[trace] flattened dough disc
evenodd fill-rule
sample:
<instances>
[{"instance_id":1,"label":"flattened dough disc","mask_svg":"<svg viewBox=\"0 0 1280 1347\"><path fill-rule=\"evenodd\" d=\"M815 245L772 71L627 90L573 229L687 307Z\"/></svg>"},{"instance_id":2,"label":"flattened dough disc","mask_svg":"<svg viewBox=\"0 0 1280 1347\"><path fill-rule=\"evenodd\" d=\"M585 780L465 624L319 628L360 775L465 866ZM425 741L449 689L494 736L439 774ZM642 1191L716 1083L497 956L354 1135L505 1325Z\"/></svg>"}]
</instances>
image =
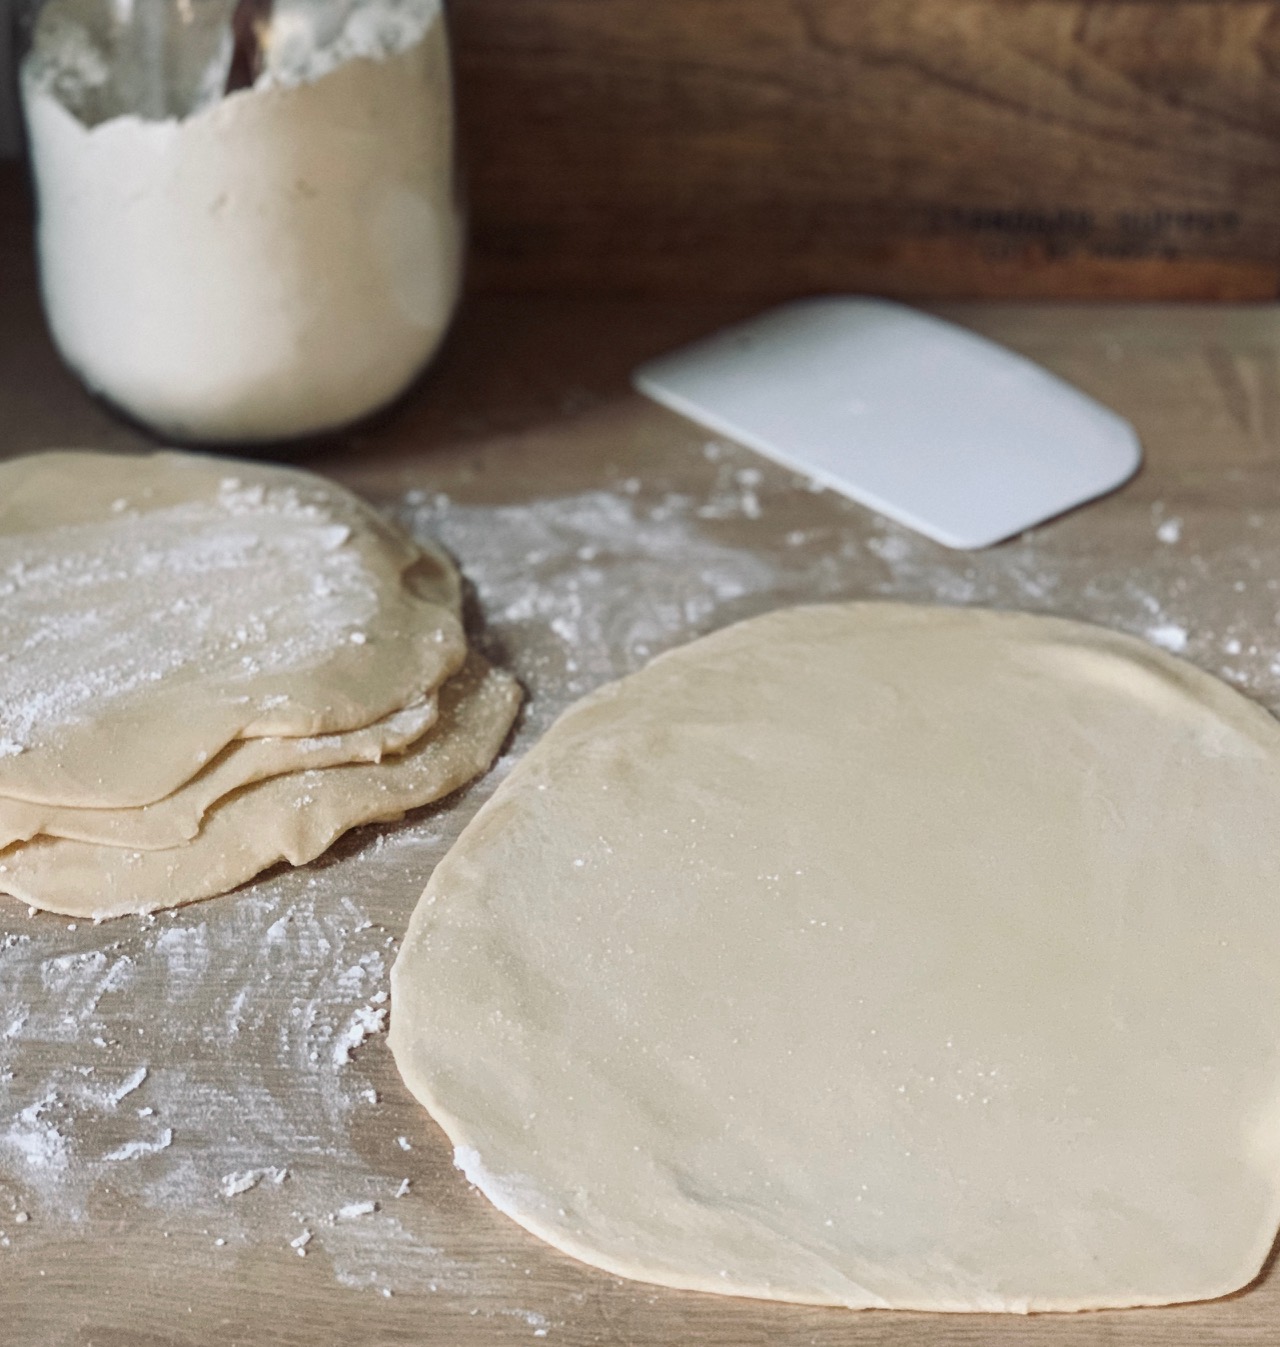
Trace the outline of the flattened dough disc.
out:
<instances>
[{"instance_id":1,"label":"flattened dough disc","mask_svg":"<svg viewBox=\"0 0 1280 1347\"><path fill-rule=\"evenodd\" d=\"M14 843L44 836L136 850L163 850L179 846L196 836L208 811L235 790L271 777L353 763L376 763L404 749L430 731L438 716L438 700L434 694L366 727L341 734L315 737L245 739L231 743L201 772L176 791L151 805L122 809L77 809L0 798L0 852Z\"/></svg>"},{"instance_id":2,"label":"flattened dough disc","mask_svg":"<svg viewBox=\"0 0 1280 1347\"><path fill-rule=\"evenodd\" d=\"M97 919L158 910L225 893L283 859L300 866L323 853L338 837L360 824L397 819L408 810L443 798L484 772L496 756L516 716L522 695L515 679L471 653L460 673L444 685L439 695L439 719L433 730L399 757L377 765L349 764L273 777L233 793L210 810L198 835L190 843L167 850L139 851L46 837L0 851L0 890L47 911Z\"/></svg>"},{"instance_id":3,"label":"flattened dough disc","mask_svg":"<svg viewBox=\"0 0 1280 1347\"><path fill-rule=\"evenodd\" d=\"M686 646L572 708L524 759L433 874L393 970L392 1046L404 1078L454 1142L456 1162L501 1210L562 1250L617 1274L678 1287L811 1303L960 1311L1078 1310L1220 1297L1253 1279L1272 1244L1280 1211L1280 731L1269 715L1215 679L1134 639L1071 622L981 611L856 603L776 612Z\"/></svg>"},{"instance_id":4,"label":"flattened dough disc","mask_svg":"<svg viewBox=\"0 0 1280 1347\"><path fill-rule=\"evenodd\" d=\"M449 590L439 566L342 488L304 472L173 453L131 457L68 452L36 455L0 465L0 796L79 807L131 807L149 804L179 788L235 737L324 735L360 728L403 707L461 666L466 644L454 614L432 599Z\"/></svg>"},{"instance_id":5,"label":"flattened dough disc","mask_svg":"<svg viewBox=\"0 0 1280 1347\"><path fill-rule=\"evenodd\" d=\"M79 808L42 804L0 796L0 851L17 842L43 835L103 845L145 850L162 850L178 846L197 835L206 812L235 789L275 776L357 762L379 762L422 738L435 723L438 715L438 697L433 692L366 726L338 734L308 737L261 737L233 741L192 779L154 804L132 808ZM407 575L419 595L461 617L461 578L446 553L428 544Z\"/></svg>"}]
</instances>

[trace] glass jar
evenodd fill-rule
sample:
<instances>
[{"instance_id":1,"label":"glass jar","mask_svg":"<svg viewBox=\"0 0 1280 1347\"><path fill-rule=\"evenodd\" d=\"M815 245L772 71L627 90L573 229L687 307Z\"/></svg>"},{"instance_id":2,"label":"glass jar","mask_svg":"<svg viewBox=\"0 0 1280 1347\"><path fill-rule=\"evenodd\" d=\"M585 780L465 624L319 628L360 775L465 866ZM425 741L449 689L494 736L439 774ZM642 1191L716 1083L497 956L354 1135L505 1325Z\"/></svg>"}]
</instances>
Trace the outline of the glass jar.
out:
<instances>
[{"instance_id":1,"label":"glass jar","mask_svg":"<svg viewBox=\"0 0 1280 1347\"><path fill-rule=\"evenodd\" d=\"M43 298L53 336L64 358L91 389L164 436L190 442L235 443L279 440L327 431L359 419L397 397L426 366L443 338L459 294L463 229L456 181L451 76L442 0L212 0L43 0L31 14L19 80L38 207L37 237Z\"/></svg>"}]
</instances>

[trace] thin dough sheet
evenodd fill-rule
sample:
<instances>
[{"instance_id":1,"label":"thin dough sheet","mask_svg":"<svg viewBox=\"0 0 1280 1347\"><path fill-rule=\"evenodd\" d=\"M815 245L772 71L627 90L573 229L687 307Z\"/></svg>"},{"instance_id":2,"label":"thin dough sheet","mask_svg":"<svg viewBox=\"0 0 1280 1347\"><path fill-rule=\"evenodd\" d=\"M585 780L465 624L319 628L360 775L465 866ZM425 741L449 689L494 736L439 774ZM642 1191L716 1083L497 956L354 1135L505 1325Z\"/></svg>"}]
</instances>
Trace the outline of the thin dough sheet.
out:
<instances>
[{"instance_id":1,"label":"thin dough sheet","mask_svg":"<svg viewBox=\"0 0 1280 1347\"><path fill-rule=\"evenodd\" d=\"M439 721L433 730L395 759L376 765L352 764L277 776L236 791L210 810L197 837L181 847L160 851L136 851L44 837L0 851L0 889L36 907L74 917L99 919L175 906L225 893L281 860L300 866L320 855L341 835L359 824L397 819L408 810L443 798L484 772L495 757L517 714L522 694L514 678L471 653L462 671L440 689Z\"/></svg>"},{"instance_id":2,"label":"thin dough sheet","mask_svg":"<svg viewBox=\"0 0 1280 1347\"><path fill-rule=\"evenodd\" d=\"M263 738L233 741L206 769L177 791L152 805L129 809L77 809L0 798L0 849L41 836L136 850L163 850L179 846L197 836L207 812L233 792L245 786L277 776L356 762L377 763L402 751L427 733L437 721L438 703L435 693L367 727L337 735L306 738Z\"/></svg>"},{"instance_id":3,"label":"thin dough sheet","mask_svg":"<svg viewBox=\"0 0 1280 1347\"><path fill-rule=\"evenodd\" d=\"M403 707L461 667L465 639L455 613L434 600L448 585L420 550L344 489L305 472L174 453L130 457L66 451L0 462L0 743L0 795L33 802L91 808L139 807L173 793L237 737L313 736L359 729Z\"/></svg>"},{"instance_id":4,"label":"thin dough sheet","mask_svg":"<svg viewBox=\"0 0 1280 1347\"><path fill-rule=\"evenodd\" d=\"M1259 707L1189 664L1109 630L1028 615L867 603L778 611L690 644L572 707L518 765L431 876L392 972L391 1044L404 1079L454 1142L456 1162L497 1207L563 1251L618 1275L703 1291L834 1305L949 1311L1068 1311L1206 1299L1240 1289L1259 1273L1280 1220L1280 726Z\"/></svg>"}]
</instances>

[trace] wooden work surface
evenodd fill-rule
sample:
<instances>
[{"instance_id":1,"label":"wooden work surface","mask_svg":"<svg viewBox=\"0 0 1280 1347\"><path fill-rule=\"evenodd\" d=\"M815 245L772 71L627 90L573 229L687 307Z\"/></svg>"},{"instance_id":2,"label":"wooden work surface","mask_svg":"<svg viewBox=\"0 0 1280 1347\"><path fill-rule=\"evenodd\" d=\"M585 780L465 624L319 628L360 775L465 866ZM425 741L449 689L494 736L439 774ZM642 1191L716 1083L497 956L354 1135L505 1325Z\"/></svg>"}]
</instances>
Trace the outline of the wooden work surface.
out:
<instances>
[{"instance_id":1,"label":"wooden work surface","mask_svg":"<svg viewBox=\"0 0 1280 1347\"><path fill-rule=\"evenodd\" d=\"M325 861L158 919L77 926L0 899L0 1342L7 1347L267 1347L286 1344L585 1344L960 1345L1271 1344L1280 1340L1280 1279L1218 1303L1162 1310L1029 1319L844 1312L678 1293L618 1280L551 1251L494 1210L453 1169L447 1143L401 1086L383 1036L375 1033L342 1062L341 1035L387 990L386 966L431 867L492 787L492 778L439 809L346 839ZM521 674L531 698L507 766L573 696L666 647L750 613L811 598L882 596L989 603L1085 617L1175 643L1185 631L1187 655L1280 709L1280 316L1269 309L1018 307L957 309L954 316L1042 360L1135 419L1145 441L1148 464L1124 491L1003 546L973 555L944 551L629 394L631 365L735 315L725 303L489 297L471 302L438 369L383 421L301 458L364 492L410 527L444 538L475 587L474 617L492 651ZM0 235L0 455L70 444L124 449L148 443L92 402L57 362L40 321L26 248ZM238 1175L269 1169L250 1190L227 1196Z\"/></svg>"}]
</instances>

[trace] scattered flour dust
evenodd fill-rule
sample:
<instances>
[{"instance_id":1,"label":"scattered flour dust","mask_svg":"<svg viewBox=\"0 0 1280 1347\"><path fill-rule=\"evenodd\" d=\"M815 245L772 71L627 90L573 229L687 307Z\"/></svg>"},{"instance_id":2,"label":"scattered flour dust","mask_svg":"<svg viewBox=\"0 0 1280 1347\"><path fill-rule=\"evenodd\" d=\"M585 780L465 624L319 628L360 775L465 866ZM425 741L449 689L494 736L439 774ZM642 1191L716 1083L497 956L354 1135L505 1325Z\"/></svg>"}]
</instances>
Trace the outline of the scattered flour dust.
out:
<instances>
[{"instance_id":1,"label":"scattered flour dust","mask_svg":"<svg viewBox=\"0 0 1280 1347\"><path fill-rule=\"evenodd\" d=\"M1082 548L1069 518L982 552L948 550L804 479L770 466L734 446L712 441L702 449L711 476L704 493L648 494L639 478L627 477L603 489L516 506L480 506L452 500L445 494L411 490L397 514L401 523L421 536L437 538L461 560L497 649L507 652L532 693L527 723L540 730L568 703L600 683L640 667L655 654L719 626L784 604L874 598L1018 609L1062 615L1118 628L1188 657L1248 688L1266 703L1280 688L1280 543L1257 531L1205 556L1171 545L1185 538L1185 522L1159 502L1152 509L1152 533L1134 529L1131 515L1094 516L1092 529L1104 529L1104 547ZM1244 644L1225 630L1233 615L1237 629L1267 632L1269 641L1255 642L1247 668L1223 664L1220 656Z\"/></svg>"},{"instance_id":2,"label":"scattered flour dust","mask_svg":"<svg viewBox=\"0 0 1280 1347\"><path fill-rule=\"evenodd\" d=\"M167 1229L206 1228L226 1244L245 1241L251 1229L242 1204L252 1204L252 1230L273 1229L280 1248L305 1256L321 1249L339 1281L352 1286L409 1286L425 1278L447 1288L471 1272L388 1211L404 1181L403 1150L390 1138L385 1177L361 1153L355 1139L377 1096L362 1066L362 1047L385 1027L387 973L395 950L391 931L352 900L352 867L362 867L377 886L381 846L369 856L281 874L232 899L153 917L76 928L6 903L0 918L0 1118L0 1250L20 1249L23 1239L93 1237L95 1194L109 1188L152 1210ZM397 861L403 909L422 883ZM431 848L444 846L438 831L419 825ZM19 1209L31 1217L16 1230Z\"/></svg>"},{"instance_id":3,"label":"scattered flour dust","mask_svg":"<svg viewBox=\"0 0 1280 1347\"><path fill-rule=\"evenodd\" d=\"M127 531L116 521L62 527L47 534L0 536L0 757L20 754L45 731L107 706L129 703L165 677L198 669L206 676L232 682L312 667L348 642L350 631L365 625L377 611L377 585L356 548L346 546L352 531L290 487L267 489L227 477L215 499L133 514Z\"/></svg>"},{"instance_id":4,"label":"scattered flour dust","mask_svg":"<svg viewBox=\"0 0 1280 1347\"><path fill-rule=\"evenodd\" d=\"M71 927L9 903L0 910L0 1259L49 1241L96 1237L95 1198L107 1190L144 1207L163 1230L206 1232L218 1249L253 1242L328 1268L341 1284L364 1292L466 1292L491 1280L493 1250L483 1229L468 1243L424 1197L423 1165L439 1163L439 1136L378 1118L394 1074L383 1042L394 945L433 865L506 768L571 700L693 636L779 605L866 597L1017 608L1103 622L1183 653L1275 707L1280 697L1280 544L1261 523L1212 550L1170 542L1165 508L1137 531L1122 510L1097 510L1085 550L1069 519L978 554L949 551L793 477L725 444L706 445L702 490L657 494L635 477L521 506L475 503L415 490L392 510L414 532L443 542L475 588L483 642L524 680L531 699L513 751L461 802L387 828L361 830L312 867L275 874L232 897L153 917ZM522 1317L534 1337L555 1333L556 1323L521 1300L477 1311ZM461 1154L457 1161L475 1175L483 1157Z\"/></svg>"},{"instance_id":5,"label":"scattered flour dust","mask_svg":"<svg viewBox=\"0 0 1280 1347\"><path fill-rule=\"evenodd\" d=\"M129 1141L109 1152L103 1158L109 1162L134 1160L146 1155L150 1155L166 1149L173 1143L173 1132L171 1128L164 1128L155 1139Z\"/></svg>"},{"instance_id":6,"label":"scattered flour dust","mask_svg":"<svg viewBox=\"0 0 1280 1347\"><path fill-rule=\"evenodd\" d=\"M385 1006L357 1006L344 1030L336 1037L331 1058L335 1066L342 1066L351 1060L352 1053L369 1037L386 1029L388 1012Z\"/></svg>"},{"instance_id":7,"label":"scattered flour dust","mask_svg":"<svg viewBox=\"0 0 1280 1347\"><path fill-rule=\"evenodd\" d=\"M1176 654L1181 654L1186 650L1188 642L1188 632L1186 628L1174 623L1162 622L1148 628L1145 633L1147 639L1157 646Z\"/></svg>"},{"instance_id":8,"label":"scattered flour dust","mask_svg":"<svg viewBox=\"0 0 1280 1347\"><path fill-rule=\"evenodd\" d=\"M266 1180L279 1187L288 1177L288 1170L282 1167L268 1166L224 1175L221 1182L221 1190L224 1197L233 1198L250 1191Z\"/></svg>"}]
</instances>

